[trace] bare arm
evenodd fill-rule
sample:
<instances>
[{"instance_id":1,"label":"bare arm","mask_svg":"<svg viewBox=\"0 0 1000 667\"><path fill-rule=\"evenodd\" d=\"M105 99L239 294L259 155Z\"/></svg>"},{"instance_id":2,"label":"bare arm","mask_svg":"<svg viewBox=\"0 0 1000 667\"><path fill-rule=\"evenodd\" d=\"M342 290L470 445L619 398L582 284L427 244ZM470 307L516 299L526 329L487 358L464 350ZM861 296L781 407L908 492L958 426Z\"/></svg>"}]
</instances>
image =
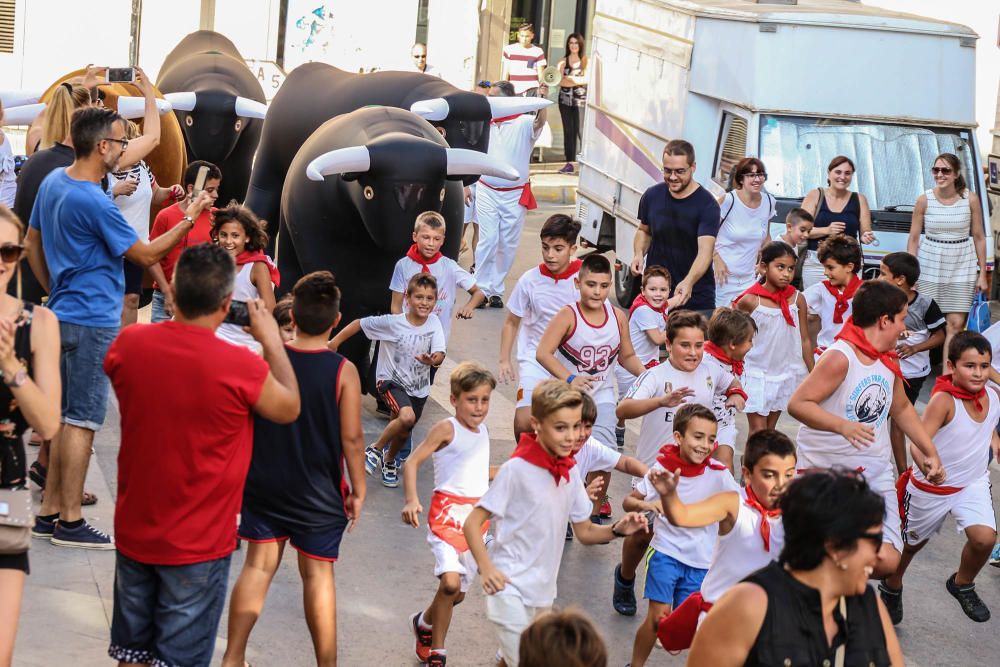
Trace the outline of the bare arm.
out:
<instances>
[{"instance_id":1,"label":"bare arm","mask_svg":"<svg viewBox=\"0 0 1000 667\"><path fill-rule=\"evenodd\" d=\"M645 516L636 512L624 514L616 523L608 525L596 525L588 519L584 521L573 524L573 531L578 541L585 545L605 544L613 540L617 536L613 533L616 531L620 534L629 535L639 532L648 532L649 528Z\"/></svg>"},{"instance_id":2,"label":"bare arm","mask_svg":"<svg viewBox=\"0 0 1000 667\"><path fill-rule=\"evenodd\" d=\"M392 290L391 295L390 314L402 314L403 298L404 294Z\"/></svg>"},{"instance_id":3,"label":"bare arm","mask_svg":"<svg viewBox=\"0 0 1000 667\"><path fill-rule=\"evenodd\" d=\"M135 242L125 253L125 257L135 264L147 268L156 263L168 254L184 237L194 226L193 220L197 219L200 214L212 204L207 192L202 192L199 196L187 209L186 218L160 236L146 243L140 240Z\"/></svg>"},{"instance_id":4,"label":"bare arm","mask_svg":"<svg viewBox=\"0 0 1000 667\"><path fill-rule=\"evenodd\" d=\"M633 490L630 494L624 497L622 504L623 509L627 512L642 512L651 511L662 515L662 508L659 502L653 501L647 501L640 491Z\"/></svg>"},{"instance_id":5,"label":"bare arm","mask_svg":"<svg viewBox=\"0 0 1000 667\"><path fill-rule=\"evenodd\" d=\"M543 108L535 111L535 118L533 124L533 130L536 140L542 130L547 118L547 108ZM547 87L542 84L541 88L547 89Z\"/></svg>"},{"instance_id":6,"label":"bare arm","mask_svg":"<svg viewBox=\"0 0 1000 667\"><path fill-rule=\"evenodd\" d=\"M361 394L360 381L357 369L350 361L345 360L340 373L339 388L339 408L341 431L341 443L347 471L351 485L350 493L344 500L350 522L349 531L353 530L360 516L366 495L366 479L364 454L365 444L361 414Z\"/></svg>"},{"instance_id":7,"label":"bare arm","mask_svg":"<svg viewBox=\"0 0 1000 667\"><path fill-rule=\"evenodd\" d=\"M512 350L518 329L521 323L521 318L513 313L508 312L503 325L501 333L499 365L500 382L506 382L513 381L515 378L511 362L511 356Z\"/></svg>"},{"instance_id":8,"label":"bare arm","mask_svg":"<svg viewBox=\"0 0 1000 667\"><path fill-rule=\"evenodd\" d=\"M905 664L904 656L892 622L885 606L880 597L876 596L876 601L878 609L886 644L886 649L889 655L892 667L903 667Z\"/></svg>"},{"instance_id":9,"label":"bare arm","mask_svg":"<svg viewBox=\"0 0 1000 667\"><path fill-rule=\"evenodd\" d=\"M802 357L808 371L812 371L814 364L813 346L810 339L808 323L808 309L804 297L800 291L796 297L798 309L799 328L801 343L801 351Z\"/></svg>"},{"instance_id":10,"label":"bare arm","mask_svg":"<svg viewBox=\"0 0 1000 667\"><path fill-rule=\"evenodd\" d=\"M335 335L328 345L329 350L336 352L340 346L347 340L361 331L361 325L360 320L354 320Z\"/></svg>"},{"instance_id":11,"label":"bare arm","mask_svg":"<svg viewBox=\"0 0 1000 667\"><path fill-rule=\"evenodd\" d=\"M764 622L768 603L767 594L760 586L750 583L739 583L728 591L717 601L696 632L688 657L687 667L738 667L743 666Z\"/></svg>"},{"instance_id":12,"label":"bare arm","mask_svg":"<svg viewBox=\"0 0 1000 667\"><path fill-rule=\"evenodd\" d=\"M864 195L859 193L859 239L861 243L871 243L875 238L872 228L871 214L867 199Z\"/></svg>"},{"instance_id":13,"label":"bare arm","mask_svg":"<svg viewBox=\"0 0 1000 667\"><path fill-rule=\"evenodd\" d=\"M711 268L716 238L712 236L699 236L697 240L698 250L697 255L688 273L683 280L679 282L675 289L675 294L681 296L685 304L690 297L695 283Z\"/></svg>"},{"instance_id":14,"label":"bare arm","mask_svg":"<svg viewBox=\"0 0 1000 667\"><path fill-rule=\"evenodd\" d=\"M143 124L143 134L135 139L129 141L128 145L119 161L119 169L128 169L150 154L160 144L160 120L154 91L151 82L141 68L136 68L137 79L135 84L143 94L145 102Z\"/></svg>"},{"instance_id":15,"label":"bare arm","mask_svg":"<svg viewBox=\"0 0 1000 667\"><path fill-rule=\"evenodd\" d=\"M478 286L474 286L468 290L469 298L465 305L457 312L456 316L460 319L471 319L475 310L486 298L485 294Z\"/></svg>"},{"instance_id":16,"label":"bare arm","mask_svg":"<svg viewBox=\"0 0 1000 667\"><path fill-rule=\"evenodd\" d=\"M18 406L28 423L43 439L48 440L55 436L59 429L61 413L60 336L58 321L53 312L45 308L35 308L31 325L30 340L32 356L32 372L20 387L9 387ZM12 380L23 367L16 355L15 345L16 327L13 321L2 320L0 324L0 366L4 381Z\"/></svg>"},{"instance_id":17,"label":"bare arm","mask_svg":"<svg viewBox=\"0 0 1000 667\"><path fill-rule=\"evenodd\" d=\"M919 467L930 482L936 484L941 484L945 478L945 472L942 466L935 446L930 437L925 430L913 406L906 397L902 379L897 377L894 384L892 404L890 410L890 415L893 421L911 441L913 446L923 455L924 459Z\"/></svg>"},{"instance_id":18,"label":"bare arm","mask_svg":"<svg viewBox=\"0 0 1000 667\"><path fill-rule=\"evenodd\" d=\"M556 379L567 380L572 373L556 359L555 352L559 345L569 333L574 324L574 314L570 308L564 306L553 318L547 327L538 345L536 353L536 361ZM581 390L587 390L593 381L593 377L582 375L576 375L571 384L575 388Z\"/></svg>"},{"instance_id":19,"label":"bare arm","mask_svg":"<svg viewBox=\"0 0 1000 667\"><path fill-rule=\"evenodd\" d=\"M254 407L255 412L266 419L281 424L293 423L299 416L301 406L298 383L281 338L277 323L260 299L247 302L248 313L250 317L250 332L262 347L263 357L270 369L259 397Z\"/></svg>"},{"instance_id":20,"label":"bare arm","mask_svg":"<svg viewBox=\"0 0 1000 667\"><path fill-rule=\"evenodd\" d=\"M989 289L989 283L987 279L986 246L986 241L984 224L981 206L977 195L970 191L969 194L969 202L971 210L971 232L977 257L979 272L979 276L977 282L977 289L984 292L988 293Z\"/></svg>"},{"instance_id":21,"label":"bare arm","mask_svg":"<svg viewBox=\"0 0 1000 667\"><path fill-rule=\"evenodd\" d=\"M634 477L644 477L648 472L649 468L637 459L627 455L622 455L615 467L617 471L631 475Z\"/></svg>"},{"instance_id":22,"label":"bare arm","mask_svg":"<svg viewBox=\"0 0 1000 667\"><path fill-rule=\"evenodd\" d=\"M435 424L427 434L425 438L412 452L407 461L407 465L403 467L403 479L405 504L401 514L403 522L415 528L419 527L419 515L423 510L418 498L417 487L417 471L421 465L437 451L446 446L454 439L454 428L451 421L446 419Z\"/></svg>"},{"instance_id":23,"label":"bare arm","mask_svg":"<svg viewBox=\"0 0 1000 667\"><path fill-rule=\"evenodd\" d=\"M269 270L264 262L254 262L251 272L251 281L257 289L258 293L268 310L273 310L276 300Z\"/></svg>"},{"instance_id":24,"label":"bare arm","mask_svg":"<svg viewBox=\"0 0 1000 667\"><path fill-rule=\"evenodd\" d=\"M42 240L39 230L29 226L25 240L26 252L29 265L32 271L43 290L48 294L49 288L50 277L44 252Z\"/></svg>"},{"instance_id":25,"label":"bare arm","mask_svg":"<svg viewBox=\"0 0 1000 667\"><path fill-rule=\"evenodd\" d=\"M658 329L652 329L644 330L643 332L651 342L658 346L663 346L666 342L666 331Z\"/></svg>"},{"instance_id":26,"label":"bare arm","mask_svg":"<svg viewBox=\"0 0 1000 667\"><path fill-rule=\"evenodd\" d=\"M467 518L463 526L463 531L471 553L478 567L484 591L487 595L491 595L503 589L509 580L505 574L497 570L489 556L483 540L482 529L483 524L490 518L491 514L481 507L475 507Z\"/></svg>"},{"instance_id":27,"label":"bare arm","mask_svg":"<svg viewBox=\"0 0 1000 667\"><path fill-rule=\"evenodd\" d=\"M620 348L618 360L619 365L620 365L633 375L638 376L642 374L646 369L635 353L629 334L629 329L628 322L623 313L618 308L612 308L620 333Z\"/></svg>"},{"instance_id":28,"label":"bare arm","mask_svg":"<svg viewBox=\"0 0 1000 667\"><path fill-rule=\"evenodd\" d=\"M649 482L659 495L662 513L672 525L688 528L701 528L727 520L734 520L739 512L740 498L738 493L730 491L715 494L697 503L686 504L681 501L676 492L680 477L679 472L656 469L649 474Z\"/></svg>"},{"instance_id":29,"label":"bare arm","mask_svg":"<svg viewBox=\"0 0 1000 667\"><path fill-rule=\"evenodd\" d=\"M848 360L844 354L836 350L831 350L824 353L816 364L813 372L809 373L793 394L788 405L788 414L811 428L842 435L854 446L859 448L870 446L874 440L874 432L870 427L835 415L824 410L819 404L831 395L847 376Z\"/></svg>"},{"instance_id":30,"label":"bare arm","mask_svg":"<svg viewBox=\"0 0 1000 667\"><path fill-rule=\"evenodd\" d=\"M911 223L907 241L907 252L912 255L916 256L919 245L920 236L923 232L924 218L927 206L927 202L926 195L922 194L917 198L911 219Z\"/></svg>"},{"instance_id":31,"label":"bare arm","mask_svg":"<svg viewBox=\"0 0 1000 667\"><path fill-rule=\"evenodd\" d=\"M633 275L638 276L642 275L645 261L645 256L651 244L651 232L649 226L645 224L640 224L637 228L634 234L633 245L633 260L630 269Z\"/></svg>"}]
</instances>

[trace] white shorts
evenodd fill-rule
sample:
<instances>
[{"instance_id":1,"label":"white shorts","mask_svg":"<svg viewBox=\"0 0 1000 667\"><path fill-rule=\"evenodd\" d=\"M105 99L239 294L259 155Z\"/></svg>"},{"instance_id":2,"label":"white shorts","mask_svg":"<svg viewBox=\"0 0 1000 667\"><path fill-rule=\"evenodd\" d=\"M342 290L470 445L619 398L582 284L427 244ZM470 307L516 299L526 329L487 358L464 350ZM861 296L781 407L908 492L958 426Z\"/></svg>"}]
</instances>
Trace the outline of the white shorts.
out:
<instances>
[{"instance_id":1,"label":"white shorts","mask_svg":"<svg viewBox=\"0 0 1000 667\"><path fill-rule=\"evenodd\" d=\"M597 420L593 426L592 436L603 445L612 449L617 449L617 442L615 436L615 429L617 425L617 418L615 412L616 407L613 395L604 394L606 395L594 397L597 404ZM596 401L600 398L600 402Z\"/></svg>"},{"instance_id":2,"label":"white shorts","mask_svg":"<svg viewBox=\"0 0 1000 667\"><path fill-rule=\"evenodd\" d=\"M460 589L462 593L467 592L478 571L476 562L470 550L459 552L451 545L438 537L428 529L427 539L435 559L434 576L438 577L447 572L454 572L460 574Z\"/></svg>"},{"instance_id":3,"label":"white shorts","mask_svg":"<svg viewBox=\"0 0 1000 667\"><path fill-rule=\"evenodd\" d=\"M990 482L987 474L956 493L949 495L939 495L926 492L914 487L912 481L908 484L904 498L904 516L902 520L903 535L907 544L913 545L920 544L939 532L947 515L951 513L956 523L957 532L961 532L974 525L986 526L995 531L996 525Z\"/></svg>"},{"instance_id":4,"label":"white shorts","mask_svg":"<svg viewBox=\"0 0 1000 667\"><path fill-rule=\"evenodd\" d=\"M530 409L533 389L540 383L546 380L552 379L553 376L535 361L519 361L518 371L519 372L516 408L529 407Z\"/></svg>"},{"instance_id":5,"label":"white shorts","mask_svg":"<svg viewBox=\"0 0 1000 667\"><path fill-rule=\"evenodd\" d=\"M525 605L519 596L513 595L496 594L486 596L486 616L494 625L500 645L500 653L507 667L517 667L519 658L519 648L520 636L536 617L549 611L552 607L533 607Z\"/></svg>"},{"instance_id":6,"label":"white shorts","mask_svg":"<svg viewBox=\"0 0 1000 667\"><path fill-rule=\"evenodd\" d=\"M629 371L619 365L616 365L615 370L615 378L617 382L618 396L619 401L624 397L634 383L637 378L637 376L632 375Z\"/></svg>"}]
</instances>

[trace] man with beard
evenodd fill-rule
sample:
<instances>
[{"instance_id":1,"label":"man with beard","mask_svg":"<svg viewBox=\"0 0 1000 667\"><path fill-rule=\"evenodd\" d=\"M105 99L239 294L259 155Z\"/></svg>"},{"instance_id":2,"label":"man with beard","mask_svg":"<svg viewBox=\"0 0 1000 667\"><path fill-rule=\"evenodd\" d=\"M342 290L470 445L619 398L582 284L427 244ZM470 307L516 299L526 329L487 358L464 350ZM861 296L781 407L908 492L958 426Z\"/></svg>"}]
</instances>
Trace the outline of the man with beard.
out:
<instances>
[{"instance_id":1,"label":"man with beard","mask_svg":"<svg viewBox=\"0 0 1000 667\"><path fill-rule=\"evenodd\" d=\"M188 217L166 234L149 243L142 242L103 189L100 181L116 168L128 144L123 118L112 110L91 106L74 114L70 130L76 160L68 167L54 170L42 181L31 215L26 243L30 267L49 296L48 306L60 320L62 400L62 429L52 443L44 502L32 534L60 546L99 549L114 549L111 537L91 526L81 517L81 500L94 434L104 423L109 385L102 368L103 359L119 328L124 294L123 256L143 268L154 264L181 241L209 200L204 193L188 209Z\"/></svg>"}]
</instances>

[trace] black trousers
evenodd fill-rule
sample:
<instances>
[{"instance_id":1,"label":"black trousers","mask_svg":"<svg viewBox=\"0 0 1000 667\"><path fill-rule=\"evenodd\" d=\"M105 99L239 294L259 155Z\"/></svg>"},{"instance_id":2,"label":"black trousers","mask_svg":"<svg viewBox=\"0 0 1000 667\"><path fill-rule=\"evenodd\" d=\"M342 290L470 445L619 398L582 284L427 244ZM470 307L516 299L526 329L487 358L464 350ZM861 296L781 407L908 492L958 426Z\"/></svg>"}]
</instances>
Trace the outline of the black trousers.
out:
<instances>
[{"instance_id":1,"label":"black trousers","mask_svg":"<svg viewBox=\"0 0 1000 667\"><path fill-rule=\"evenodd\" d=\"M564 143L564 151L567 162L575 162L577 153L578 141L581 131L581 125L582 107L570 106L559 104L559 110L563 125Z\"/></svg>"}]
</instances>

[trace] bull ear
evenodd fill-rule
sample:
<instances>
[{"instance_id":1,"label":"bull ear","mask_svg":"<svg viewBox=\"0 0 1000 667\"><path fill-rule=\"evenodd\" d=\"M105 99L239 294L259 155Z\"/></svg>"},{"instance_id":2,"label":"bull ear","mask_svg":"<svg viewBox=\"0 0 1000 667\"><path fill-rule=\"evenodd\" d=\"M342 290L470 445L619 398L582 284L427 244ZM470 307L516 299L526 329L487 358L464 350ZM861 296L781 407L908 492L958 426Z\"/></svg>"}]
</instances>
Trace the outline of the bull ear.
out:
<instances>
[{"instance_id":1,"label":"bull ear","mask_svg":"<svg viewBox=\"0 0 1000 667\"><path fill-rule=\"evenodd\" d=\"M45 109L47 105L43 103L16 106L4 109L2 115L3 124L12 126L25 125L30 125L41 111Z\"/></svg>"},{"instance_id":2,"label":"bull ear","mask_svg":"<svg viewBox=\"0 0 1000 667\"><path fill-rule=\"evenodd\" d=\"M553 104L549 100L542 98L507 97L487 96L487 100L491 108L492 119L500 118L539 110Z\"/></svg>"},{"instance_id":3,"label":"bull ear","mask_svg":"<svg viewBox=\"0 0 1000 667\"><path fill-rule=\"evenodd\" d=\"M120 96L117 100L117 109L119 114L127 119L142 118L145 113L145 98L134 96ZM156 99L156 104L159 114L164 114L172 111L172 106L170 102L164 99Z\"/></svg>"},{"instance_id":4,"label":"bull ear","mask_svg":"<svg viewBox=\"0 0 1000 667\"><path fill-rule=\"evenodd\" d=\"M6 90L0 91L0 100L5 108L27 105L38 103L42 95L42 91Z\"/></svg>"},{"instance_id":5,"label":"bull ear","mask_svg":"<svg viewBox=\"0 0 1000 667\"><path fill-rule=\"evenodd\" d=\"M248 118L264 119L268 108L266 104L248 98L237 96L235 103L235 112L237 116Z\"/></svg>"},{"instance_id":6,"label":"bull ear","mask_svg":"<svg viewBox=\"0 0 1000 667\"><path fill-rule=\"evenodd\" d=\"M322 181L326 175L366 172L370 169L371 163L370 154L366 146L354 146L334 150L323 154L312 160L306 168L307 177L311 180Z\"/></svg>"},{"instance_id":7,"label":"bull ear","mask_svg":"<svg viewBox=\"0 0 1000 667\"><path fill-rule=\"evenodd\" d=\"M446 119L451 111L448 102L443 98L431 98L433 99L421 100L411 104L410 111L429 121L442 121Z\"/></svg>"},{"instance_id":8,"label":"bull ear","mask_svg":"<svg viewBox=\"0 0 1000 667\"><path fill-rule=\"evenodd\" d=\"M447 158L447 176L485 175L512 181L517 180L521 174L511 166L488 156L482 152L466 149L446 148Z\"/></svg>"},{"instance_id":9,"label":"bull ear","mask_svg":"<svg viewBox=\"0 0 1000 667\"><path fill-rule=\"evenodd\" d=\"M175 111L191 111L195 109L197 102L196 92L174 92L164 94L164 98L169 102Z\"/></svg>"}]
</instances>

